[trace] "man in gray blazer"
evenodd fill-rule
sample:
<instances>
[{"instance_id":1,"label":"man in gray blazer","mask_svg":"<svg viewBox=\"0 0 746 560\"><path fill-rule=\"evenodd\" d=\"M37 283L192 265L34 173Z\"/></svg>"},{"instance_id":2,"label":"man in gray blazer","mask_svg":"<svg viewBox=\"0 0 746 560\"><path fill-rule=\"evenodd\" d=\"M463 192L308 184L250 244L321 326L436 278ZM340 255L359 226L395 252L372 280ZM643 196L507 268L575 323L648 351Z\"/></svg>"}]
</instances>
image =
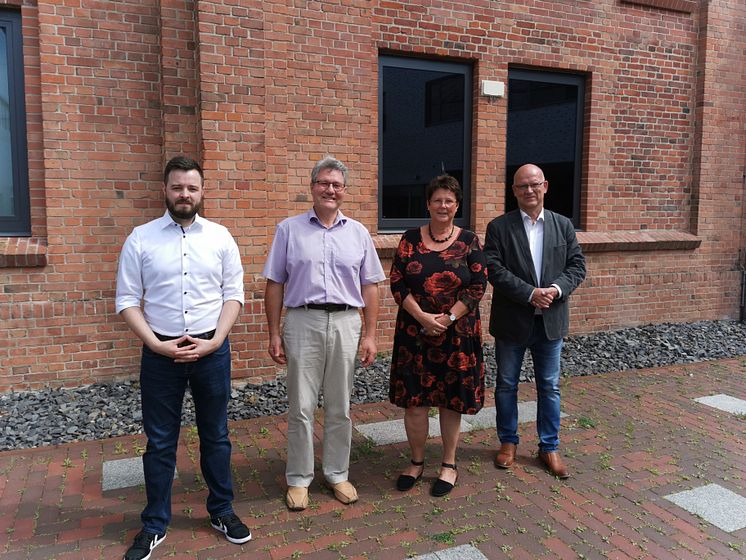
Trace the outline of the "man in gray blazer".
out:
<instances>
[{"instance_id":1,"label":"man in gray blazer","mask_svg":"<svg viewBox=\"0 0 746 560\"><path fill-rule=\"evenodd\" d=\"M569 219L544 208L544 197L549 187L541 168L528 163L517 170L512 187L519 208L492 220L487 227L484 251L486 255L489 279L494 288L490 316L489 332L494 336L497 367L497 380L495 397L497 413L497 433L501 446L495 458L495 466L508 469L513 465L519 440L517 433L518 416L517 395L520 372L526 349L531 350L537 393L537 429L539 440L539 458L552 474L560 478L570 477L559 453L560 401L560 353L569 325L569 296L586 277L585 259L578 244L573 226Z\"/></svg>"}]
</instances>

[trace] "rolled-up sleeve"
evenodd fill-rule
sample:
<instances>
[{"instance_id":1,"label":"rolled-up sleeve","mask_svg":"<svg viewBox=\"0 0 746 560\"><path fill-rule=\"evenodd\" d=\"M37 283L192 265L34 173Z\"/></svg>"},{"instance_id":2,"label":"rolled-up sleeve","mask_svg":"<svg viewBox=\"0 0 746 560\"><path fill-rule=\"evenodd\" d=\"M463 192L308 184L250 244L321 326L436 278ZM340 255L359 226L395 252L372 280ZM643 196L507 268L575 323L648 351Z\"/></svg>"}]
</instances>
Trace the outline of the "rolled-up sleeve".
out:
<instances>
[{"instance_id":1,"label":"rolled-up sleeve","mask_svg":"<svg viewBox=\"0 0 746 560\"><path fill-rule=\"evenodd\" d=\"M228 233L228 238L226 242L226 249L223 261L223 301L235 300L239 302L242 306L245 301L244 283L243 282L244 272L241 262L239 249L234 239Z\"/></svg>"},{"instance_id":2,"label":"rolled-up sleeve","mask_svg":"<svg viewBox=\"0 0 746 560\"><path fill-rule=\"evenodd\" d=\"M140 307L143 295L142 266L141 262L139 241L135 232L127 237L121 252L117 276L115 303L117 313L131 307Z\"/></svg>"}]
</instances>

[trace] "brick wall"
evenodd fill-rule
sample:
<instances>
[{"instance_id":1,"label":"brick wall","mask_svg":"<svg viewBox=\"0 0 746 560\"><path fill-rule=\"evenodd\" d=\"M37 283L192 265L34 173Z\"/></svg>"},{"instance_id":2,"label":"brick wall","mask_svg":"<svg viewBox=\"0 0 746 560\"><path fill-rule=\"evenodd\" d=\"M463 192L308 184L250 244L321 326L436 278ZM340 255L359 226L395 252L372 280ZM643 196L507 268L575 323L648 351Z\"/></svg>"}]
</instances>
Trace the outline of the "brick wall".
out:
<instances>
[{"instance_id":1,"label":"brick wall","mask_svg":"<svg viewBox=\"0 0 746 560\"><path fill-rule=\"evenodd\" d=\"M344 210L370 228L387 270L399 235L377 232L377 62L379 53L445 58L472 62L475 80L472 164L472 225L479 234L504 207L506 100L479 96L477 84L483 79L507 81L509 65L579 72L588 76L581 241L588 257L589 277L573 299L573 331L579 333L645 323L737 317L740 293L739 251L744 245L745 76L742 67L744 11L727 1L639 0L496 2L486 0L405 2L376 0L225 2L221 0L0 1L0 6L20 6L23 15L33 233L30 239L0 238L0 390L135 377L140 346L113 311L114 281L119 248L132 227L162 214L161 173L164 160L181 151L202 159L206 173L207 215L230 227L240 246L246 271L246 306L233 335L235 377L261 380L277 375L266 355L261 269L277 222L310 206L308 176L315 161L330 152L351 167L351 185ZM380 350L389 350L395 308L386 286L382 286Z\"/></svg>"}]
</instances>

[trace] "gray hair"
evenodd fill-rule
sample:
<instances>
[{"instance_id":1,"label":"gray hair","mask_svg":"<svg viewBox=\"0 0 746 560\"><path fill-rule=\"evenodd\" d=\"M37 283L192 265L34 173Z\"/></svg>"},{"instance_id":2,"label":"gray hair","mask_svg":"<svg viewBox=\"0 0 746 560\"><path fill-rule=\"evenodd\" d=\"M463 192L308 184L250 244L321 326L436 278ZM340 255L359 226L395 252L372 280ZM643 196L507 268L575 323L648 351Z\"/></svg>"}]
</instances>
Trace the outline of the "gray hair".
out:
<instances>
[{"instance_id":1,"label":"gray hair","mask_svg":"<svg viewBox=\"0 0 746 560\"><path fill-rule=\"evenodd\" d=\"M347 184L348 176L348 168L340 161L332 156L328 155L317 162L312 171L311 176L311 183L313 184L317 179L320 172L327 169L340 171L343 175L345 185Z\"/></svg>"}]
</instances>

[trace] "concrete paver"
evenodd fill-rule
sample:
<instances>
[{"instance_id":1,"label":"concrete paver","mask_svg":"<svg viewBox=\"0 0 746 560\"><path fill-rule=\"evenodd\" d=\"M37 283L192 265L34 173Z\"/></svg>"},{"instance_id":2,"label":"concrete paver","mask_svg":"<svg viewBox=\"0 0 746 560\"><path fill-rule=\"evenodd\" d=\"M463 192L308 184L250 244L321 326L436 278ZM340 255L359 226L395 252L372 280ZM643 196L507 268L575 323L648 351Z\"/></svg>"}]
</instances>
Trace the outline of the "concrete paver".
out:
<instances>
[{"instance_id":1,"label":"concrete paver","mask_svg":"<svg viewBox=\"0 0 746 560\"><path fill-rule=\"evenodd\" d=\"M697 402L728 412L735 414L746 414L746 400L733 397L729 395L719 394L693 399Z\"/></svg>"},{"instance_id":2,"label":"concrete paver","mask_svg":"<svg viewBox=\"0 0 746 560\"><path fill-rule=\"evenodd\" d=\"M135 486L145 483L142 461L140 457L131 457L129 458L104 461L102 467L102 491L106 491Z\"/></svg>"},{"instance_id":3,"label":"concrete paver","mask_svg":"<svg viewBox=\"0 0 746 560\"><path fill-rule=\"evenodd\" d=\"M699 516L726 532L733 532L746 527L746 498L739 495L717 484L708 484L701 487L665 496L665 498L686 510Z\"/></svg>"},{"instance_id":4,"label":"concrete paver","mask_svg":"<svg viewBox=\"0 0 746 560\"><path fill-rule=\"evenodd\" d=\"M522 424L516 466L509 471L495 470L492 461L497 445L494 428L474 429L461 435L458 485L446 500L428 495L440 461L438 438L428 441L424 479L406 494L395 491L394 482L409 456L406 442L377 446L358 432L354 434L351 474L361 500L350 506L341 505L321 483L320 469L311 488L311 506L305 512L289 513L284 504L284 468L287 421L284 415L230 423L234 448L235 510L252 529L253 540L241 546L230 544L210 526L204 507L207 492L199 470L198 440L194 429L182 429L173 494L174 519L165 541L151 558L351 559L372 558L395 560L436 553L443 558L468 545L487 558L693 558L742 559L746 550L746 527L727 531L670 501L668 496L714 484L746 498L745 416L702 406L693 398L716 394L746 399L746 357L647 370L563 379L562 451L573 477L563 482L548 475L535 456L535 424ZM4 559L96 559L121 557L139 528L139 514L145 501L143 485L103 491L103 462L139 457L146 443L142 435L0 453L0 557ZM385 402L352 406L355 425L402 419L403 411ZM520 387L522 402L535 400L533 385Z\"/></svg>"}]
</instances>

